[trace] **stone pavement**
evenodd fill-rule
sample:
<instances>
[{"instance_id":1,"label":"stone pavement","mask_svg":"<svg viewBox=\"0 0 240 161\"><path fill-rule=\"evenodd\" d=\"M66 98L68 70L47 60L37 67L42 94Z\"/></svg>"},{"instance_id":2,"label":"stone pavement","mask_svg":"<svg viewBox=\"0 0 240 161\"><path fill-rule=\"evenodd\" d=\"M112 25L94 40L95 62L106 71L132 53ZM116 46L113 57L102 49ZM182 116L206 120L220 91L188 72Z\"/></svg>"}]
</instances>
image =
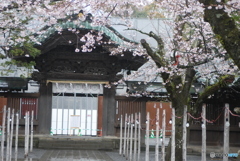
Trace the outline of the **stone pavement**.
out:
<instances>
[{"instance_id":1,"label":"stone pavement","mask_svg":"<svg viewBox=\"0 0 240 161\"><path fill-rule=\"evenodd\" d=\"M33 152L29 154L28 158L24 159L24 149L19 147L18 157L17 161L126 161L125 157L119 155L117 150L116 150L119 146L119 138L115 137L89 137L59 136L52 136L46 135L42 136L38 135L40 136L35 136L34 148ZM190 161L201 161L201 146L188 146L187 153L188 153L187 160ZM222 158L216 158L210 159L210 153L214 152L218 155L223 151L221 146L212 146L214 147L207 146L207 161L214 160L222 160ZM155 147L156 139L149 139L150 147L150 151L149 160L151 161L155 160ZM145 152L142 148L140 159L137 161L145 161ZM230 153L236 153L240 150L239 146L234 148L230 148ZM24 138L19 142L19 146L24 147ZM169 144L169 138L166 138L164 144L167 145ZM240 160L240 158L234 159L229 157L229 161L233 161ZM159 161L161 156L159 152ZM12 153L14 155L14 147ZM13 159L15 161L14 156ZM158 150L161 151L161 149Z\"/></svg>"},{"instance_id":2,"label":"stone pavement","mask_svg":"<svg viewBox=\"0 0 240 161\"><path fill-rule=\"evenodd\" d=\"M60 150L48 149L50 150L42 149L34 149L33 152L29 153L29 154L28 158L24 159L24 150L23 148L19 148L18 153L18 157L17 161L126 161L125 157L119 155L118 151L114 150L114 151L91 150ZM197 155L188 155L187 158L188 161L201 161L201 156ZM154 151L150 151L150 158L149 160L151 161L155 160L155 153ZM145 153L142 151L139 161L145 161ZM212 159L211 159L208 154L207 159L207 161L211 161ZM229 161L235 161L235 159L229 159ZM215 160L223 160L219 158L220 159L213 159ZM13 150L13 155L14 153L14 148ZM160 159L161 155L160 157L159 155L159 161ZM14 156L13 159L11 160L14 160Z\"/></svg>"}]
</instances>

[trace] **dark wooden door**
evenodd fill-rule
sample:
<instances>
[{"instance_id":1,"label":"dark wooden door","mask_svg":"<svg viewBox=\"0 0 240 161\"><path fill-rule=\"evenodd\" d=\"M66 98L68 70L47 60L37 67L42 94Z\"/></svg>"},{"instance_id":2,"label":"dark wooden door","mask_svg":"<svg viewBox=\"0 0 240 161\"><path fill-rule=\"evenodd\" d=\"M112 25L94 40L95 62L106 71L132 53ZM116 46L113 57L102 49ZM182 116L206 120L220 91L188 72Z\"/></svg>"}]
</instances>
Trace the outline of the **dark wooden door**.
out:
<instances>
[{"instance_id":1,"label":"dark wooden door","mask_svg":"<svg viewBox=\"0 0 240 161\"><path fill-rule=\"evenodd\" d=\"M159 111L159 120L160 130L162 127L162 118L163 110L165 110L166 116L166 131L165 135L171 135L171 131L170 133L171 128L171 124L169 122L171 118L172 109L170 107L170 103L168 102L147 102L146 105L146 111L149 112L150 116L150 131L151 129L155 130L156 128L156 114L157 108L161 109Z\"/></svg>"},{"instance_id":2,"label":"dark wooden door","mask_svg":"<svg viewBox=\"0 0 240 161\"><path fill-rule=\"evenodd\" d=\"M1 110L0 115L0 126L2 126L2 122L3 110L4 106L8 105L7 104L7 98L0 98L0 112Z\"/></svg>"}]
</instances>

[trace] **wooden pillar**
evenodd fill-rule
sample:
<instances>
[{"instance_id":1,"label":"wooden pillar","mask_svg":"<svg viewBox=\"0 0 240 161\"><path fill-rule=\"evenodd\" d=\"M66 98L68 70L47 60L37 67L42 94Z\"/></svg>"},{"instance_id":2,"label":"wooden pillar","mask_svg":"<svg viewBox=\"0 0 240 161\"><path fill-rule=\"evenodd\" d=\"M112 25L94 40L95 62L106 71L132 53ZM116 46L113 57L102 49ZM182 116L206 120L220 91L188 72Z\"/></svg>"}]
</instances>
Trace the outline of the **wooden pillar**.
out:
<instances>
[{"instance_id":1,"label":"wooden pillar","mask_svg":"<svg viewBox=\"0 0 240 161\"><path fill-rule=\"evenodd\" d=\"M112 88L104 88L103 91L103 119L102 132L103 136L115 136L115 130L114 123L115 125L116 108L116 102L115 98L116 90L115 86L110 87Z\"/></svg>"},{"instance_id":2,"label":"wooden pillar","mask_svg":"<svg viewBox=\"0 0 240 161\"><path fill-rule=\"evenodd\" d=\"M40 90L39 88L40 94L39 100L38 113L38 133L41 134L50 134L51 125L51 121L52 105L52 83L48 82L50 83L46 84L46 81L42 81L40 84Z\"/></svg>"}]
</instances>

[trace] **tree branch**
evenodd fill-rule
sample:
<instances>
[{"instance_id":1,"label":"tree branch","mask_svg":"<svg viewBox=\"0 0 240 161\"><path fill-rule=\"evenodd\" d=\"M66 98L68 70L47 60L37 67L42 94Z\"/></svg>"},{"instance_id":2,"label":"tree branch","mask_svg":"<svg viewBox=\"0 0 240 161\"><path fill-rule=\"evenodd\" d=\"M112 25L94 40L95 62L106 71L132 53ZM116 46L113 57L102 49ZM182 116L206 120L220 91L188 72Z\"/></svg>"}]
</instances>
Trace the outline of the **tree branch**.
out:
<instances>
[{"instance_id":1,"label":"tree branch","mask_svg":"<svg viewBox=\"0 0 240 161\"><path fill-rule=\"evenodd\" d=\"M213 94L220 89L225 86L226 86L234 81L234 76L232 75L226 75L219 78L219 81L213 85L206 87L204 90L199 96L194 106L196 107L194 109L196 110L201 107L201 105L208 97L209 96Z\"/></svg>"},{"instance_id":2,"label":"tree branch","mask_svg":"<svg viewBox=\"0 0 240 161\"><path fill-rule=\"evenodd\" d=\"M151 31L148 33L142 31L137 29L131 28L126 29L129 30L133 30L145 35L146 35L153 38L154 39L155 39L158 45L158 52L156 52L162 56L164 56L165 52L164 51L164 43L161 37L156 34L155 33Z\"/></svg>"},{"instance_id":3,"label":"tree branch","mask_svg":"<svg viewBox=\"0 0 240 161\"><path fill-rule=\"evenodd\" d=\"M123 36L114 28L108 25L104 26L106 27L110 30L120 38L125 41L128 42L132 43L136 45L140 43L138 43L133 41Z\"/></svg>"},{"instance_id":4,"label":"tree branch","mask_svg":"<svg viewBox=\"0 0 240 161\"><path fill-rule=\"evenodd\" d=\"M141 41L140 41L142 46L143 46L144 49L145 47L147 54L148 52L149 57L150 55L151 57L155 62L156 64L160 69L160 67L165 66L165 62L164 62L162 57L160 57L162 56L158 54L158 52L153 51L149 44L147 43L145 39L141 39Z\"/></svg>"},{"instance_id":5,"label":"tree branch","mask_svg":"<svg viewBox=\"0 0 240 161\"><path fill-rule=\"evenodd\" d=\"M185 79L183 85L182 93L184 94L188 94L190 90L192 83L195 77L196 72L192 66L190 69L189 67L186 71Z\"/></svg>"},{"instance_id":6,"label":"tree branch","mask_svg":"<svg viewBox=\"0 0 240 161\"><path fill-rule=\"evenodd\" d=\"M116 3L113 8L106 17L106 20L108 18L115 9L117 7L117 3Z\"/></svg>"}]
</instances>

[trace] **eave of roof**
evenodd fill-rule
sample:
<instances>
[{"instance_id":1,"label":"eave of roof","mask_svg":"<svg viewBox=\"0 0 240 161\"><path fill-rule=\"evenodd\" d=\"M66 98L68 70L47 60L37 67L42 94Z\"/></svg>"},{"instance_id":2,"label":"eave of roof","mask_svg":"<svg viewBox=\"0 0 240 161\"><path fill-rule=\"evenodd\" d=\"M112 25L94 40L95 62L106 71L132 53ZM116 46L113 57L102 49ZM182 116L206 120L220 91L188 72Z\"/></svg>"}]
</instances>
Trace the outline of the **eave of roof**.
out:
<instances>
[{"instance_id":1,"label":"eave of roof","mask_svg":"<svg viewBox=\"0 0 240 161\"><path fill-rule=\"evenodd\" d=\"M129 40L130 39L125 38L118 32L111 27L101 26L95 26L90 23L86 21L77 21L71 22L73 21L68 21L66 22L62 22L48 28L45 33L41 34L42 35L37 35L37 38L39 42L43 42L49 37L57 31L61 32L62 30L67 29L81 29L97 30L97 31L105 33L108 37L109 36L112 41L116 42L116 44L120 45L124 45L124 43L129 42L136 44L137 44L137 42Z\"/></svg>"},{"instance_id":2,"label":"eave of roof","mask_svg":"<svg viewBox=\"0 0 240 161\"><path fill-rule=\"evenodd\" d=\"M15 91L23 90L27 90L28 88L28 79L19 77L0 77L0 90L6 91L7 90L12 90L10 91L17 90Z\"/></svg>"}]
</instances>

